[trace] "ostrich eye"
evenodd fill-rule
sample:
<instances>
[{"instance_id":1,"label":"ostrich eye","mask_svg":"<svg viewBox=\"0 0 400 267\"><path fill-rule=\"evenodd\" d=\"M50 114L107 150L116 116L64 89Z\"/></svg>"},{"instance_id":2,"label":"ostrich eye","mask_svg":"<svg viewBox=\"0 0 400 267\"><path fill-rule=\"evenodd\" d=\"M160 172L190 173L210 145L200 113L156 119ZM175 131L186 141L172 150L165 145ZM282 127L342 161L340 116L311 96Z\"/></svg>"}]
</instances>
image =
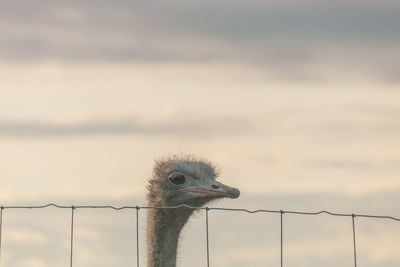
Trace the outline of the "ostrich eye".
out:
<instances>
[{"instance_id":1,"label":"ostrich eye","mask_svg":"<svg viewBox=\"0 0 400 267\"><path fill-rule=\"evenodd\" d=\"M170 182L176 185L180 185L184 183L185 183L186 179L184 175L176 175L178 176L174 176L170 178L169 179Z\"/></svg>"}]
</instances>

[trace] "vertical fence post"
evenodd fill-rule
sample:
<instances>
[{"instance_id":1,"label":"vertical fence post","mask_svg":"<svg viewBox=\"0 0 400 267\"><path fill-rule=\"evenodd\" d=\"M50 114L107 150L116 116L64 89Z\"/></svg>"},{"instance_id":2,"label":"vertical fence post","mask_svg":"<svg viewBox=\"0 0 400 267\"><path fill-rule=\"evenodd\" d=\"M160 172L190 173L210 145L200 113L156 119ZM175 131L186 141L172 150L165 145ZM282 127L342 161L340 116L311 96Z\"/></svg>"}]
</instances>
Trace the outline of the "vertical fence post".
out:
<instances>
[{"instance_id":1,"label":"vertical fence post","mask_svg":"<svg viewBox=\"0 0 400 267\"><path fill-rule=\"evenodd\" d=\"M2 225L3 215L3 211L4 207L2 205L0 208L0 267L1 265L1 256L2 240Z\"/></svg>"},{"instance_id":2,"label":"vertical fence post","mask_svg":"<svg viewBox=\"0 0 400 267\"><path fill-rule=\"evenodd\" d=\"M283 216L284 212L282 209L280 212L280 266L283 267Z\"/></svg>"},{"instance_id":3,"label":"vertical fence post","mask_svg":"<svg viewBox=\"0 0 400 267\"><path fill-rule=\"evenodd\" d=\"M209 234L208 219L209 207L207 207L205 208L206 212L206 246L207 252L206 250L207 254L206 254L207 256L207 267L211 266L210 265L209 260Z\"/></svg>"},{"instance_id":4,"label":"vertical fence post","mask_svg":"<svg viewBox=\"0 0 400 267\"><path fill-rule=\"evenodd\" d=\"M71 209L71 229L70 238L71 236L70 243L70 267L74 266L73 265L73 246L74 230L74 216L75 206L72 206Z\"/></svg>"},{"instance_id":5,"label":"vertical fence post","mask_svg":"<svg viewBox=\"0 0 400 267\"><path fill-rule=\"evenodd\" d=\"M354 266L357 267L357 262L356 245L356 241L355 224L355 219L356 215L354 214L352 214L352 221L353 237L353 243L354 259Z\"/></svg>"},{"instance_id":6,"label":"vertical fence post","mask_svg":"<svg viewBox=\"0 0 400 267\"><path fill-rule=\"evenodd\" d=\"M139 211L140 207L138 206L136 206L136 249L137 263L137 267L139 267Z\"/></svg>"}]
</instances>

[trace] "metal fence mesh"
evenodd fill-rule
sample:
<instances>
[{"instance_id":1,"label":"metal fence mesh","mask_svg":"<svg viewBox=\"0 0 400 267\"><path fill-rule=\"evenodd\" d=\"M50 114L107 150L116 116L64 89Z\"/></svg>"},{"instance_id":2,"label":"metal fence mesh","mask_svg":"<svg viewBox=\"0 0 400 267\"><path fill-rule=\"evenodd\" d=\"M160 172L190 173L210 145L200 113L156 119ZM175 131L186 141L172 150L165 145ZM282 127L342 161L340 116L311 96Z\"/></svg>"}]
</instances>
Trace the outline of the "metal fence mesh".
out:
<instances>
[{"instance_id":1,"label":"metal fence mesh","mask_svg":"<svg viewBox=\"0 0 400 267\"><path fill-rule=\"evenodd\" d=\"M347 217L351 218L353 238L353 244L354 266L357 267L357 254L356 231L356 227L355 218L379 219L390 220L400 222L400 219L392 216L379 215L335 213L323 210L315 212L294 211L284 210L274 210L262 209L254 210L230 208L206 207L194 207L184 204L177 206L167 207L145 206L125 206L117 207L110 205L90 205L68 206L53 204L45 204L47 205L35 206L0 206L0 265L1 267L2 230L4 211L8 209L42 209L50 207L61 209L71 209L70 246L70 267L73 267L74 246L74 215L76 209L102 209L125 210L127 209L136 210L136 263L137 267L140 267L139 246L139 222L140 210L147 209L171 209L188 208L198 210L205 210L205 226L206 230L205 233L207 261L205 265L210 266L209 237L209 210L252 213L275 213L280 215L280 266L284 267L284 256L283 258L284 244L283 238L284 230L284 215L287 214L314 216L322 214L327 214L333 216Z\"/></svg>"}]
</instances>

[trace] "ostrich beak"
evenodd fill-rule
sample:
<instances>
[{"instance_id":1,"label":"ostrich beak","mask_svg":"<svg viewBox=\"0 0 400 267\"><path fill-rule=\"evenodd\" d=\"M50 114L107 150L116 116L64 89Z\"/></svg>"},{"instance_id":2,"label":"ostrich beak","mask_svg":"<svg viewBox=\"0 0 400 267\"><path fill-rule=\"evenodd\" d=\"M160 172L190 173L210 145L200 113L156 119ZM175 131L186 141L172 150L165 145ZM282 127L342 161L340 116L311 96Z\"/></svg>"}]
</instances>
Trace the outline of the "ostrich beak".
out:
<instances>
[{"instance_id":1,"label":"ostrich beak","mask_svg":"<svg viewBox=\"0 0 400 267\"><path fill-rule=\"evenodd\" d=\"M213 198L228 197L234 199L239 197L240 193L238 189L231 187L219 182L212 179L208 179L206 183L200 185L183 188L178 191L183 192L187 192L198 193L205 197L215 197Z\"/></svg>"}]
</instances>

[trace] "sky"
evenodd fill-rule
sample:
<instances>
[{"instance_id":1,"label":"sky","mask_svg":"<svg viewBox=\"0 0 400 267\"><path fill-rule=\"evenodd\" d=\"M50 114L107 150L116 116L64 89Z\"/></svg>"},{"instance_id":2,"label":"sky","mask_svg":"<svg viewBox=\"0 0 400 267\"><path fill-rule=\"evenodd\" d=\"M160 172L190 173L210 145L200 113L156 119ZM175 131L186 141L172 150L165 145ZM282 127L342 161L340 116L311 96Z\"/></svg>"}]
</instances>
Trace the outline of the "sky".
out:
<instances>
[{"instance_id":1,"label":"sky","mask_svg":"<svg viewBox=\"0 0 400 267\"><path fill-rule=\"evenodd\" d=\"M221 170L220 180L241 190L240 199L220 201L212 206L234 208L315 211L328 210L335 212L400 216L400 71L400 4L396 1L323 1L319 0L279 1L162 1L88 0L82 1L44 0L39 2L24 0L0 1L0 205L40 205L52 202L67 205L113 204L117 206L145 204L146 183L151 176L154 160L166 155L192 154L212 160ZM49 208L45 210L3 210L1 265L9 267L50 267L69 266L69 241L70 211ZM210 215L210 260L212 266L280 266L279 214L249 214L212 211ZM284 215L284 261L289 266L354 266L351 219L326 216ZM135 211L78 210L75 217L74 266L132 266L136 261ZM356 218L358 263L362 266L400 266L400 223L392 221ZM178 266L205 266L204 213L199 213L185 229L180 246ZM145 211L140 212L140 260L145 264Z\"/></svg>"}]
</instances>

